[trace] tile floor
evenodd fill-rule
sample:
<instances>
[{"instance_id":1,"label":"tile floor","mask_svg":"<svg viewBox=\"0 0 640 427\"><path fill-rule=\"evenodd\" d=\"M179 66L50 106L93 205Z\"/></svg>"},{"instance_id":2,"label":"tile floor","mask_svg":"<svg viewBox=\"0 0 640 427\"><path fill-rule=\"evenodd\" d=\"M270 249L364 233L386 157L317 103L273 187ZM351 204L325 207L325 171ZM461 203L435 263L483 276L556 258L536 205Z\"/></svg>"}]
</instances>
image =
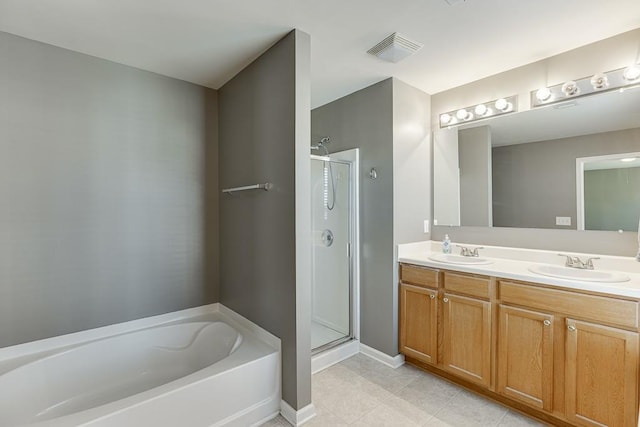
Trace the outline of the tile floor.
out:
<instances>
[{"instance_id":1,"label":"tile floor","mask_svg":"<svg viewBox=\"0 0 640 427\"><path fill-rule=\"evenodd\" d=\"M386 426L392 427L417 426L514 426L540 426L544 425L411 366L405 365L397 369L392 369L362 354L358 354L313 376L312 383L313 402L317 413L304 427L325 426L329 427L352 426L363 427ZM289 427L288 423L281 415L266 423L262 427Z\"/></svg>"}]
</instances>

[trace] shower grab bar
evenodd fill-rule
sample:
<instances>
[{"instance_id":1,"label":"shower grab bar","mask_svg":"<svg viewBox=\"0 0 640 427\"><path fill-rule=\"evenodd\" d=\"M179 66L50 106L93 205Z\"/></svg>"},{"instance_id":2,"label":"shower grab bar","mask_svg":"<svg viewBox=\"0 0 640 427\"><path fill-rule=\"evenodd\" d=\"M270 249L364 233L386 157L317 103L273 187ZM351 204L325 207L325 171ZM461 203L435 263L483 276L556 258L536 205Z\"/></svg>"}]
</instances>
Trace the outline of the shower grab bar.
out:
<instances>
[{"instance_id":1,"label":"shower grab bar","mask_svg":"<svg viewBox=\"0 0 640 427\"><path fill-rule=\"evenodd\" d=\"M266 182L268 183L261 184L257 184L246 186L238 187L223 189L222 192L223 193L231 194L235 192L243 191L247 190L264 189L262 190L268 191L273 188L273 184Z\"/></svg>"}]
</instances>

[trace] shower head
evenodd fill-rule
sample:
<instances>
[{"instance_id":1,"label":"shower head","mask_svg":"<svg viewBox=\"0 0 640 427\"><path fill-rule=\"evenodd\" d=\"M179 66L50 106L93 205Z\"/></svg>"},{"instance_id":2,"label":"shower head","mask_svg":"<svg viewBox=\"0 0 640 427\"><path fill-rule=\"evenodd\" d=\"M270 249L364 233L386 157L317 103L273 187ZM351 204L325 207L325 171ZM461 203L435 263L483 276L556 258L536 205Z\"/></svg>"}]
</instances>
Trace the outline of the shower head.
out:
<instances>
[{"instance_id":1,"label":"shower head","mask_svg":"<svg viewBox=\"0 0 640 427\"><path fill-rule=\"evenodd\" d=\"M328 151L326 147L326 144L330 143L330 138L328 137L322 137L318 143L314 145L311 145L311 150L318 150L322 148L323 149L328 153Z\"/></svg>"}]
</instances>

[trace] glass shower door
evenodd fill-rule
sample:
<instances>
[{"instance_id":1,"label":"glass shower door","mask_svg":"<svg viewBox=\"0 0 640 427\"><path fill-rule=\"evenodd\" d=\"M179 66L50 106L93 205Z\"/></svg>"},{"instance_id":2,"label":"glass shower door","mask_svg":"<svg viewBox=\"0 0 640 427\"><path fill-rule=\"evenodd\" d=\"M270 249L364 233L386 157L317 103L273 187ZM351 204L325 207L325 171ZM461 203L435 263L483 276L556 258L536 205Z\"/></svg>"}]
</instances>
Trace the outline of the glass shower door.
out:
<instances>
[{"instance_id":1,"label":"glass shower door","mask_svg":"<svg viewBox=\"0 0 640 427\"><path fill-rule=\"evenodd\" d=\"M351 318L351 212L350 163L341 161L318 158L311 159L312 234L312 314L311 337L312 349L316 352L351 338L352 333Z\"/></svg>"}]
</instances>

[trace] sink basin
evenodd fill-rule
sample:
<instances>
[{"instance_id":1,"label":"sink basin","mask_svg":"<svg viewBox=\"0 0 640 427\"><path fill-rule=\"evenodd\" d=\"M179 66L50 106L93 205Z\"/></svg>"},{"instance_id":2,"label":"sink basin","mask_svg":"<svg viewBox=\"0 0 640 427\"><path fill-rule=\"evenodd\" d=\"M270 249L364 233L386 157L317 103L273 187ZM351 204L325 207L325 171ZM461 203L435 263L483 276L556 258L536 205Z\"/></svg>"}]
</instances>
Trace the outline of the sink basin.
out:
<instances>
[{"instance_id":1,"label":"sink basin","mask_svg":"<svg viewBox=\"0 0 640 427\"><path fill-rule=\"evenodd\" d=\"M429 256L429 260L430 259L434 261L453 264L476 265L484 265L493 263L494 261L486 258L480 257L470 257L452 254L447 254L441 253Z\"/></svg>"},{"instance_id":2,"label":"sink basin","mask_svg":"<svg viewBox=\"0 0 640 427\"><path fill-rule=\"evenodd\" d=\"M601 282L612 283L629 281L630 277L622 273L616 272L593 270L586 270L553 265L538 265L529 267L529 271L541 275L563 279L593 282Z\"/></svg>"}]
</instances>

